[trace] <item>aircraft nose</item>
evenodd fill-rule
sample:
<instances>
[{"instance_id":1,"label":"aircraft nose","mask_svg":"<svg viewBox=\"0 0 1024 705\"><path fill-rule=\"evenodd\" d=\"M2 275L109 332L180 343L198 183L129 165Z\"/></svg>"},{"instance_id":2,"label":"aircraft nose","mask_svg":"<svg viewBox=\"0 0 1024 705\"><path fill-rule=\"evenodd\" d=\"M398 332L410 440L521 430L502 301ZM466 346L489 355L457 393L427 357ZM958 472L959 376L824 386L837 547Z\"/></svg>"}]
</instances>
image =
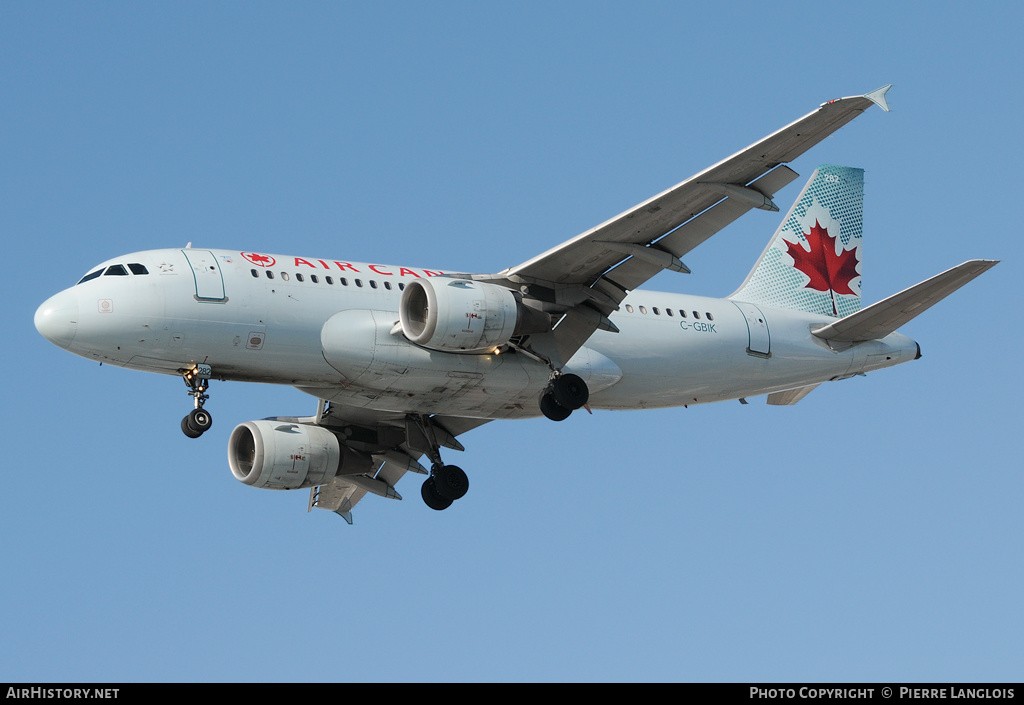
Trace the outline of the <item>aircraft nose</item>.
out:
<instances>
[{"instance_id":1,"label":"aircraft nose","mask_svg":"<svg viewBox=\"0 0 1024 705\"><path fill-rule=\"evenodd\" d=\"M78 315L79 311L78 307L77 294L69 290L65 290L53 296L44 302L37 310L34 317L34 324L40 334L52 343L63 348L69 347L77 331Z\"/></svg>"}]
</instances>

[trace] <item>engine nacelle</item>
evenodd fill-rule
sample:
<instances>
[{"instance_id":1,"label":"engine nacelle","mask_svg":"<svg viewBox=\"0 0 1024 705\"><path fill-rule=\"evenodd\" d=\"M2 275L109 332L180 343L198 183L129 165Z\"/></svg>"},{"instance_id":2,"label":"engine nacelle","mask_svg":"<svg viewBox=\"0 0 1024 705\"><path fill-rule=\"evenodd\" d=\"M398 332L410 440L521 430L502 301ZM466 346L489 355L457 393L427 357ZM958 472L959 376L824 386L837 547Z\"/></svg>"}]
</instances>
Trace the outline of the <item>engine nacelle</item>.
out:
<instances>
[{"instance_id":1,"label":"engine nacelle","mask_svg":"<svg viewBox=\"0 0 1024 705\"><path fill-rule=\"evenodd\" d=\"M453 352L488 352L494 348L506 344L512 336L550 331L550 318L544 313L524 306L511 290L496 285L462 279L435 278L417 280L407 285L401 298L399 314L403 333L411 342L430 349Z\"/></svg>"},{"instance_id":2,"label":"engine nacelle","mask_svg":"<svg viewBox=\"0 0 1024 705\"><path fill-rule=\"evenodd\" d=\"M282 490L307 488L327 483L346 465L346 470L353 469L359 473L363 469L347 467L365 462L366 470L370 468L370 460L342 445L333 433L319 426L276 420L260 420L246 422L236 427L229 438L228 459L232 474L243 483L261 488Z\"/></svg>"}]
</instances>

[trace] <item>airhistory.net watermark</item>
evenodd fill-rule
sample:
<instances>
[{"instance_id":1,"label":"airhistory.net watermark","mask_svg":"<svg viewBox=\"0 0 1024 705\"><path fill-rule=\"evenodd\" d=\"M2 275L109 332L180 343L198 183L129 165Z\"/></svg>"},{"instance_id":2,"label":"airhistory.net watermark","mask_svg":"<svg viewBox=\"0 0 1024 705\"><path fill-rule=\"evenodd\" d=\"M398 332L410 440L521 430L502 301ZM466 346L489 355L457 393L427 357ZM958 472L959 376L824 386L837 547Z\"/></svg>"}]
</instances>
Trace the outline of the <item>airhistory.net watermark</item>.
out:
<instances>
[{"instance_id":1,"label":"airhistory.net watermark","mask_svg":"<svg viewBox=\"0 0 1024 705\"><path fill-rule=\"evenodd\" d=\"M23 699L114 699L118 697L119 688L67 688L45 687L12 687L7 688L5 697Z\"/></svg>"}]
</instances>

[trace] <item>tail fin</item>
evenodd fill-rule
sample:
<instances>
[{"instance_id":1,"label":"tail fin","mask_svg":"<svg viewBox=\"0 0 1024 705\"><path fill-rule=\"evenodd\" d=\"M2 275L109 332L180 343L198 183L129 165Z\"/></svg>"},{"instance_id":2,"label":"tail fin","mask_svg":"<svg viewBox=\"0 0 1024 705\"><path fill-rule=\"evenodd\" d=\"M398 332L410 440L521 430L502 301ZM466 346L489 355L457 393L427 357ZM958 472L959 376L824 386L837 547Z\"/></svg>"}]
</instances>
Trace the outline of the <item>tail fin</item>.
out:
<instances>
[{"instance_id":1,"label":"tail fin","mask_svg":"<svg viewBox=\"0 0 1024 705\"><path fill-rule=\"evenodd\" d=\"M862 231L863 169L823 165L815 171L746 280L730 298L773 307L793 309L842 318L861 309L861 274L860 251Z\"/></svg>"}]
</instances>

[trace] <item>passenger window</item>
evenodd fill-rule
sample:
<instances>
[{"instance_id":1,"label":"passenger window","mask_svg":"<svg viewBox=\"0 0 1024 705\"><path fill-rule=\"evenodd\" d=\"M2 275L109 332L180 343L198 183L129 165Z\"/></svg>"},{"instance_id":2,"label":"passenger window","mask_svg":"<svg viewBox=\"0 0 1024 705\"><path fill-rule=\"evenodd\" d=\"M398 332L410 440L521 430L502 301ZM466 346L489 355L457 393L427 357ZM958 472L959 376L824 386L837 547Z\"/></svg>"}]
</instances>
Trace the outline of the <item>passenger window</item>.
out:
<instances>
[{"instance_id":1,"label":"passenger window","mask_svg":"<svg viewBox=\"0 0 1024 705\"><path fill-rule=\"evenodd\" d=\"M274 279L274 275L272 271L270 270L266 270L266 274L268 279Z\"/></svg>"},{"instance_id":2,"label":"passenger window","mask_svg":"<svg viewBox=\"0 0 1024 705\"><path fill-rule=\"evenodd\" d=\"M342 286L348 286L348 282L346 278L342 277L343 278L339 278L339 281Z\"/></svg>"},{"instance_id":3,"label":"passenger window","mask_svg":"<svg viewBox=\"0 0 1024 705\"><path fill-rule=\"evenodd\" d=\"M693 311L693 317L698 320L700 319L700 315L697 311Z\"/></svg>"},{"instance_id":4,"label":"passenger window","mask_svg":"<svg viewBox=\"0 0 1024 705\"><path fill-rule=\"evenodd\" d=\"M333 278L330 276L325 276L325 280L328 285L333 285Z\"/></svg>"},{"instance_id":5,"label":"passenger window","mask_svg":"<svg viewBox=\"0 0 1024 705\"><path fill-rule=\"evenodd\" d=\"M706 316L707 320L711 321L715 320L710 312L706 312Z\"/></svg>"},{"instance_id":6,"label":"passenger window","mask_svg":"<svg viewBox=\"0 0 1024 705\"><path fill-rule=\"evenodd\" d=\"M127 276L128 272L123 265L118 264L108 267L106 271L104 272L104 276Z\"/></svg>"},{"instance_id":7,"label":"passenger window","mask_svg":"<svg viewBox=\"0 0 1024 705\"><path fill-rule=\"evenodd\" d=\"M385 281L384 284L385 289L390 290L392 289L391 283L389 281Z\"/></svg>"},{"instance_id":8,"label":"passenger window","mask_svg":"<svg viewBox=\"0 0 1024 705\"><path fill-rule=\"evenodd\" d=\"M673 317L674 315L672 309L666 309L666 313L669 317Z\"/></svg>"},{"instance_id":9,"label":"passenger window","mask_svg":"<svg viewBox=\"0 0 1024 705\"><path fill-rule=\"evenodd\" d=\"M625 308L628 313L633 313L634 311L633 306L627 304Z\"/></svg>"},{"instance_id":10,"label":"passenger window","mask_svg":"<svg viewBox=\"0 0 1024 705\"><path fill-rule=\"evenodd\" d=\"M369 281L371 288L376 289L378 288L378 285L376 281L375 280L371 280Z\"/></svg>"},{"instance_id":11,"label":"passenger window","mask_svg":"<svg viewBox=\"0 0 1024 705\"><path fill-rule=\"evenodd\" d=\"M310 279L312 283L318 283L318 276L316 275L310 275Z\"/></svg>"},{"instance_id":12,"label":"passenger window","mask_svg":"<svg viewBox=\"0 0 1024 705\"><path fill-rule=\"evenodd\" d=\"M359 279L355 279L354 282L357 287L362 287L362 281Z\"/></svg>"},{"instance_id":13,"label":"passenger window","mask_svg":"<svg viewBox=\"0 0 1024 705\"><path fill-rule=\"evenodd\" d=\"M139 263L131 263L127 266L131 272L136 275L146 275L149 273L147 268L143 265Z\"/></svg>"},{"instance_id":14,"label":"passenger window","mask_svg":"<svg viewBox=\"0 0 1024 705\"><path fill-rule=\"evenodd\" d=\"M102 269L98 269L84 276L78 283L79 284L89 281L98 277L102 274L103 270Z\"/></svg>"},{"instance_id":15,"label":"passenger window","mask_svg":"<svg viewBox=\"0 0 1024 705\"><path fill-rule=\"evenodd\" d=\"M288 273L286 272L281 272L281 277L283 281L289 281L290 278Z\"/></svg>"},{"instance_id":16,"label":"passenger window","mask_svg":"<svg viewBox=\"0 0 1024 705\"><path fill-rule=\"evenodd\" d=\"M655 307L651 309L655 315L660 315L660 313L659 308Z\"/></svg>"},{"instance_id":17,"label":"passenger window","mask_svg":"<svg viewBox=\"0 0 1024 705\"><path fill-rule=\"evenodd\" d=\"M404 291L405 285L405 284L400 282L398 285L399 291Z\"/></svg>"},{"instance_id":18,"label":"passenger window","mask_svg":"<svg viewBox=\"0 0 1024 705\"><path fill-rule=\"evenodd\" d=\"M300 273L296 273L296 275L295 275L298 282L303 282L304 280L304 278L302 274Z\"/></svg>"},{"instance_id":19,"label":"passenger window","mask_svg":"<svg viewBox=\"0 0 1024 705\"><path fill-rule=\"evenodd\" d=\"M642 315L647 313L647 310L645 306L640 306L639 309Z\"/></svg>"},{"instance_id":20,"label":"passenger window","mask_svg":"<svg viewBox=\"0 0 1024 705\"><path fill-rule=\"evenodd\" d=\"M686 318L687 316L686 311L681 309L680 308L679 313L682 318Z\"/></svg>"},{"instance_id":21,"label":"passenger window","mask_svg":"<svg viewBox=\"0 0 1024 705\"><path fill-rule=\"evenodd\" d=\"M250 270L252 275L254 278L258 278L260 276L259 275L258 271L254 268Z\"/></svg>"}]
</instances>

